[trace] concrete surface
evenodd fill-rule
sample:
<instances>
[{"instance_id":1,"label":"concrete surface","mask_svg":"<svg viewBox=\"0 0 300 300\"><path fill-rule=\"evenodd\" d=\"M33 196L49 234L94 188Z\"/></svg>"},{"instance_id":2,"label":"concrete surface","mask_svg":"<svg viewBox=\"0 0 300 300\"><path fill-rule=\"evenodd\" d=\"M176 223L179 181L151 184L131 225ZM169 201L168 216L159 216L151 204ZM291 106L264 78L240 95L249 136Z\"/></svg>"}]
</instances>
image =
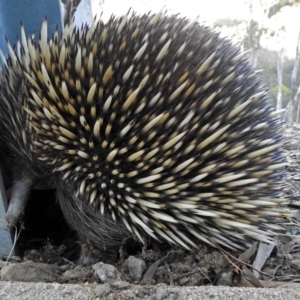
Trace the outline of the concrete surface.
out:
<instances>
[{"instance_id":1,"label":"concrete surface","mask_svg":"<svg viewBox=\"0 0 300 300\"><path fill-rule=\"evenodd\" d=\"M273 300L295 300L300 299L300 290L296 289L267 289L245 288L236 288L209 286L203 287L170 287L165 285L153 286L139 286L131 285L127 290L114 290L113 288L111 293L101 298L97 296L95 291L98 285L74 285L51 283L28 283L6 282L0 281L0 300L29 300L49 299L53 300L60 299L72 299L76 300L95 299L118 299L127 300L125 299L138 300L142 299L161 300L166 299L178 300L182 299L186 300L211 299L218 300L233 299L252 300L256 299Z\"/></svg>"}]
</instances>

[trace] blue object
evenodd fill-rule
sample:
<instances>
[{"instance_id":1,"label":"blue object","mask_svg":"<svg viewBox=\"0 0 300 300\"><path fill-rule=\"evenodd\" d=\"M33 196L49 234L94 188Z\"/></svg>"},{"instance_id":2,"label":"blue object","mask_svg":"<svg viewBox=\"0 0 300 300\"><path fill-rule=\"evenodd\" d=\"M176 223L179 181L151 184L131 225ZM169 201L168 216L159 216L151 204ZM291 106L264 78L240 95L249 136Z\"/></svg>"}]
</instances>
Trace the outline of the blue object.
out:
<instances>
[{"instance_id":1,"label":"blue object","mask_svg":"<svg viewBox=\"0 0 300 300\"><path fill-rule=\"evenodd\" d=\"M0 47L4 55L7 56L6 37L9 39L11 45L15 44L20 33L20 28L21 20L24 25L26 34L29 35L35 33L38 38L43 19L47 16L48 24L48 36L51 37L57 26L60 31L62 28L62 24L60 0L0 0ZM0 170L0 257L7 257L12 249L12 241L10 233L6 226L4 216L7 209L7 205L5 191L3 184L2 176ZM2 63L0 59L0 68Z\"/></svg>"},{"instance_id":2,"label":"blue object","mask_svg":"<svg viewBox=\"0 0 300 300\"><path fill-rule=\"evenodd\" d=\"M10 232L7 228L5 222L4 216L7 209L7 206L6 195L2 179L1 170L0 168L0 257L8 257L13 247L13 244ZM14 254L14 251L12 251L12 254Z\"/></svg>"},{"instance_id":3,"label":"blue object","mask_svg":"<svg viewBox=\"0 0 300 300\"><path fill-rule=\"evenodd\" d=\"M36 33L37 38L38 37L43 19L47 16L48 24L48 36L51 37L57 26L60 31L62 28L62 22L60 0L0 0L0 47L5 56L7 55L6 42L5 37L7 37L12 45L16 44L17 38L20 34L20 27L21 21L24 25L26 34L29 35Z\"/></svg>"}]
</instances>

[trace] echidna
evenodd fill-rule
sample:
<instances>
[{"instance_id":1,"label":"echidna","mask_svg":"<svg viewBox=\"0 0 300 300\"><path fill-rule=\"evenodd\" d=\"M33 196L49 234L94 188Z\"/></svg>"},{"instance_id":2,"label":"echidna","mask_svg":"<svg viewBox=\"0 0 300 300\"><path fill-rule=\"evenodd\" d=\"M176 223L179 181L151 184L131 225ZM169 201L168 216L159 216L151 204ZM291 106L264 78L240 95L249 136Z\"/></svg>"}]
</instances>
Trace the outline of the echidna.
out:
<instances>
[{"instance_id":1,"label":"echidna","mask_svg":"<svg viewBox=\"0 0 300 300\"><path fill-rule=\"evenodd\" d=\"M275 222L282 212L280 190L285 162L281 148L281 124L256 71L249 64L245 55L232 46L229 40L221 38L210 29L177 16L166 17L163 13L139 16L131 14L118 18L113 17L105 24L96 19L90 27L75 28L72 23L60 34L56 31L49 42L47 36L47 20L43 22L38 44L21 29L21 41L14 50L8 45L10 57L5 63L0 90L1 130L7 146L13 154L14 165L22 165L30 178L51 178L55 183L59 201L65 216L70 224L99 248L118 246L127 235L132 234L143 240L145 233L156 239L189 248L196 247L196 241L222 245L234 249L242 247L253 239L269 242Z\"/></svg>"}]
</instances>

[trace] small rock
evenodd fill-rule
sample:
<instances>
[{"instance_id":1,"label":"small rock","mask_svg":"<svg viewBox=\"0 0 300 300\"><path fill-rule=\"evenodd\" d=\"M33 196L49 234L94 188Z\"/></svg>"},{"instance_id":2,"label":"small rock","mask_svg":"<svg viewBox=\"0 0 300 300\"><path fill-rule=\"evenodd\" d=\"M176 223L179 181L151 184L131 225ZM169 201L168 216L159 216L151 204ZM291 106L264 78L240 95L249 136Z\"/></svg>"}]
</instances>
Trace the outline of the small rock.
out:
<instances>
[{"instance_id":1,"label":"small rock","mask_svg":"<svg viewBox=\"0 0 300 300\"><path fill-rule=\"evenodd\" d=\"M34 282L55 282L64 283L60 275L61 271L59 267L55 265L42 263L25 262L23 263L11 264L7 265L2 268L0 273L1 277L1 280L6 281L13 281Z\"/></svg>"},{"instance_id":2,"label":"small rock","mask_svg":"<svg viewBox=\"0 0 300 300\"><path fill-rule=\"evenodd\" d=\"M167 288L162 287L158 287L156 291L155 298L155 300L161 300L165 299L168 295L168 293L166 289Z\"/></svg>"},{"instance_id":3,"label":"small rock","mask_svg":"<svg viewBox=\"0 0 300 300\"><path fill-rule=\"evenodd\" d=\"M66 281L65 282L71 283L76 282L83 282L88 281L94 277L94 270L90 267L85 267L83 268L77 268L70 270L68 270L62 274L62 278Z\"/></svg>"},{"instance_id":4,"label":"small rock","mask_svg":"<svg viewBox=\"0 0 300 300\"><path fill-rule=\"evenodd\" d=\"M108 264L105 264L101 262L97 263L98 264L93 265L93 269L94 269L96 274L103 283L110 283L121 280L120 274L117 269L113 266Z\"/></svg>"},{"instance_id":5,"label":"small rock","mask_svg":"<svg viewBox=\"0 0 300 300\"><path fill-rule=\"evenodd\" d=\"M216 283L217 286L233 286L233 281L232 283L233 275L232 270L231 269L221 272L220 276Z\"/></svg>"},{"instance_id":6,"label":"small rock","mask_svg":"<svg viewBox=\"0 0 300 300\"><path fill-rule=\"evenodd\" d=\"M129 257L124 263L124 267L128 269L131 281L140 281L144 272L146 268L146 264L145 264L144 260L140 259L133 256L129 256Z\"/></svg>"},{"instance_id":7,"label":"small rock","mask_svg":"<svg viewBox=\"0 0 300 300\"><path fill-rule=\"evenodd\" d=\"M67 271L73 268L72 267L72 266L68 264L60 266L60 270L63 272Z\"/></svg>"},{"instance_id":8,"label":"small rock","mask_svg":"<svg viewBox=\"0 0 300 300\"><path fill-rule=\"evenodd\" d=\"M107 284L101 284L103 285L99 285L95 288L95 292L96 296L101 298L107 295L111 292L111 289L109 285Z\"/></svg>"},{"instance_id":9,"label":"small rock","mask_svg":"<svg viewBox=\"0 0 300 300\"><path fill-rule=\"evenodd\" d=\"M183 286L187 284L190 280L190 278L183 278L179 280L180 286Z\"/></svg>"},{"instance_id":10,"label":"small rock","mask_svg":"<svg viewBox=\"0 0 300 300\"><path fill-rule=\"evenodd\" d=\"M116 281L112 283L111 282L111 286L118 289L125 289L129 287L130 285L131 284L125 281Z\"/></svg>"},{"instance_id":11,"label":"small rock","mask_svg":"<svg viewBox=\"0 0 300 300\"><path fill-rule=\"evenodd\" d=\"M145 298L145 294L143 289L138 289L136 292L136 296L137 298L141 298L141 299Z\"/></svg>"}]
</instances>

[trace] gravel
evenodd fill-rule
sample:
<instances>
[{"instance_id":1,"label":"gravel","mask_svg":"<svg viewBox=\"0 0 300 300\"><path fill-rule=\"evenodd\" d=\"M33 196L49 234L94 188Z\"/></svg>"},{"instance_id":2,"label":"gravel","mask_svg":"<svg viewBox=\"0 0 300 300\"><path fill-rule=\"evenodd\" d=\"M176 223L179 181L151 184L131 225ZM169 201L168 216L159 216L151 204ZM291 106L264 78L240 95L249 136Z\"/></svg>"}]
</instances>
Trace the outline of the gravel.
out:
<instances>
[{"instance_id":1,"label":"gravel","mask_svg":"<svg viewBox=\"0 0 300 300\"><path fill-rule=\"evenodd\" d=\"M107 293L102 294L97 290L104 285L94 284L83 285L75 284L41 283L9 282L0 281L0 299L3 300L32 300L47 299L52 300L61 299L86 300L100 299L115 300L120 299L124 300L128 299L135 300L150 300L167 299L178 300L183 299L187 300L210 299L218 300L227 299L241 299L246 300L260 299L269 300L300 299L300 291L296 289L276 289L236 288L211 286L193 287L172 287L164 285L156 286L143 286L131 285L127 290L120 290L106 287Z\"/></svg>"}]
</instances>

